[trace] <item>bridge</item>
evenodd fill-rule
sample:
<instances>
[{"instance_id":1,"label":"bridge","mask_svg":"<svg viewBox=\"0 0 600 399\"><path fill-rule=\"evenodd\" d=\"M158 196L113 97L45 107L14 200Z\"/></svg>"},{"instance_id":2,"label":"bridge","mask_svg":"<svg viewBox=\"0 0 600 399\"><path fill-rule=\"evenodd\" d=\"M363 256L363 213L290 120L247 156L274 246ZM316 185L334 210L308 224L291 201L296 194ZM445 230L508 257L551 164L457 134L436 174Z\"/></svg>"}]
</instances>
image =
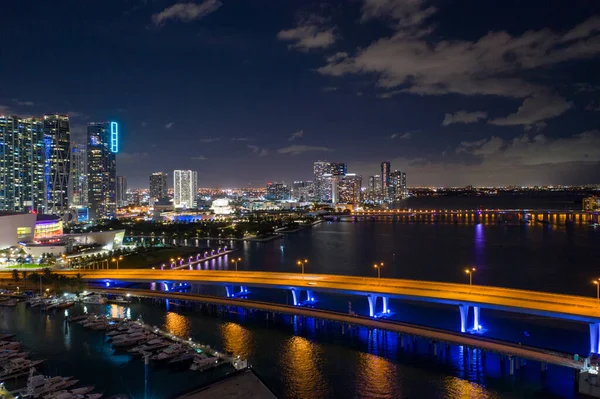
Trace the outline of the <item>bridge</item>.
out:
<instances>
[{"instance_id":1,"label":"bridge","mask_svg":"<svg viewBox=\"0 0 600 399\"><path fill-rule=\"evenodd\" d=\"M446 209L387 209L385 210L373 210L355 211L347 215L333 215L325 218L336 220L363 220L367 219L378 220L387 220L456 223L460 222L491 223L524 223L535 222L551 224L570 224L574 223L587 224L599 224L600 211L555 210L551 209Z\"/></svg>"},{"instance_id":2,"label":"bridge","mask_svg":"<svg viewBox=\"0 0 600 399\"><path fill-rule=\"evenodd\" d=\"M228 297L234 298L247 296L249 287L260 287L287 290L291 291L294 306L309 305L317 301L317 293L321 292L356 295L366 298L369 304L369 318L384 318L392 313L389 304L389 298L454 305L460 311L460 332L480 330L481 309L489 309L548 317L588 323L590 333L589 338L590 352L600 353L600 301L594 298L488 286L396 279L335 275L247 271L177 270L115 269L111 270L83 270L79 271L84 279L104 282L111 286L113 282L182 282L223 286ZM0 273L0 278L10 279L10 273ZM65 271L60 273L72 276L78 271Z\"/></svg>"},{"instance_id":3,"label":"bridge","mask_svg":"<svg viewBox=\"0 0 600 399\"><path fill-rule=\"evenodd\" d=\"M121 295L126 292L131 295L139 297L172 299L186 301L196 301L224 307L232 307L249 309L267 312L267 319L269 315L282 314L312 318L317 326L320 321L328 321L340 324L343 332L345 327L361 326L374 329L396 333L402 348L410 344L410 337L419 337L427 339L432 343L435 356L444 344L460 345L486 352L499 354L509 360L509 372L511 376L519 366L518 358L526 359L540 362L544 371L546 364L552 364L579 370L583 368L583 361L573 359L569 354L492 339L423 326L389 320L379 319L305 307L300 307L236 298L228 298L195 294L133 289L102 289L105 293Z\"/></svg>"}]
</instances>

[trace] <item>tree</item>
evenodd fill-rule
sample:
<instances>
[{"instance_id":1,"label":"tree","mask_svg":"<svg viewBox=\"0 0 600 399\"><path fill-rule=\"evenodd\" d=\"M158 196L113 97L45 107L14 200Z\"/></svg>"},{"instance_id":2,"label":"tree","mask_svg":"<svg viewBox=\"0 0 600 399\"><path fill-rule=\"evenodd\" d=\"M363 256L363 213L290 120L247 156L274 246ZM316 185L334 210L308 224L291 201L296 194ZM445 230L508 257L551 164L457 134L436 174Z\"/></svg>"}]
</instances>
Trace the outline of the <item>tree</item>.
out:
<instances>
[{"instance_id":1,"label":"tree","mask_svg":"<svg viewBox=\"0 0 600 399\"><path fill-rule=\"evenodd\" d=\"M12 278L15 282L19 282L20 278L20 277L19 273L17 269L13 269L12 272Z\"/></svg>"},{"instance_id":2,"label":"tree","mask_svg":"<svg viewBox=\"0 0 600 399\"><path fill-rule=\"evenodd\" d=\"M26 270L24 270L20 273L22 274L22 278L23 280L27 280L28 278L28 271Z\"/></svg>"},{"instance_id":3,"label":"tree","mask_svg":"<svg viewBox=\"0 0 600 399\"><path fill-rule=\"evenodd\" d=\"M42 272L42 275L45 282L48 283L51 281L53 276L50 268L44 268Z\"/></svg>"}]
</instances>

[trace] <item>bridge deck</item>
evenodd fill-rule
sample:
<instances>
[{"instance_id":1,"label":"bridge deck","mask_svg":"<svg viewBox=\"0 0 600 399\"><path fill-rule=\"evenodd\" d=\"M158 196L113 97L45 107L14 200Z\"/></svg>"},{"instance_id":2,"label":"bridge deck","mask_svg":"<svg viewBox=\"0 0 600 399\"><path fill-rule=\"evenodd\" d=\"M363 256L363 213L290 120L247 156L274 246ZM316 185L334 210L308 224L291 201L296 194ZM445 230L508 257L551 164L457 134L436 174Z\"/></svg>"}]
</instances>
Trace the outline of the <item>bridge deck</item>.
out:
<instances>
[{"instance_id":1,"label":"bridge deck","mask_svg":"<svg viewBox=\"0 0 600 399\"><path fill-rule=\"evenodd\" d=\"M468 304L485 308L525 313L592 323L600 321L600 302L595 298L486 286L410 280L333 275L266 272L183 270L170 270L122 269L120 270L106 270L80 271L85 279L113 280L145 282L158 281L176 281L195 282L205 284L226 284L287 289L294 288L309 289L315 291L356 294L357 295L378 294L397 298L451 304ZM74 275L78 272L61 272L67 275ZM7 272L3 278L10 278Z\"/></svg>"},{"instance_id":2,"label":"bridge deck","mask_svg":"<svg viewBox=\"0 0 600 399\"><path fill-rule=\"evenodd\" d=\"M143 290L106 289L101 291L108 293L117 294L130 293L134 296L157 298L165 298L181 300L189 300L227 306L234 306L284 314L304 316L311 318L326 320L352 325L357 325L425 338L437 342L466 346L503 355L520 357L526 359L578 369L583 368L583 362L574 360L569 354L511 343L467 334L454 332L406 323L351 315L332 311L322 310L241 299L219 297L193 294Z\"/></svg>"}]
</instances>

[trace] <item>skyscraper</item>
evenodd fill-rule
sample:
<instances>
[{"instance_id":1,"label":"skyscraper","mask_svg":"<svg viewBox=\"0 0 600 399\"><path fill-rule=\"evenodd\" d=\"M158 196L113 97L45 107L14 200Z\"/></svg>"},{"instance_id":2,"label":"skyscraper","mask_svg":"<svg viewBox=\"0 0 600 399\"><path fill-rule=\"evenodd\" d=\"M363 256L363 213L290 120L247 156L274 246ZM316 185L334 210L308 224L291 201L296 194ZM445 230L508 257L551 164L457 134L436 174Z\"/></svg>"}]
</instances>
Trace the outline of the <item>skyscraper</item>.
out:
<instances>
[{"instance_id":1,"label":"skyscraper","mask_svg":"<svg viewBox=\"0 0 600 399\"><path fill-rule=\"evenodd\" d=\"M126 194L127 190L127 181L125 177L123 176L117 176L116 187L116 191L117 207L123 207L127 205L127 198Z\"/></svg>"},{"instance_id":2,"label":"skyscraper","mask_svg":"<svg viewBox=\"0 0 600 399\"><path fill-rule=\"evenodd\" d=\"M88 124L87 129L88 186L88 195L89 219L93 220L116 217L116 154L118 151L118 124L115 122L93 122Z\"/></svg>"},{"instance_id":3,"label":"skyscraper","mask_svg":"<svg viewBox=\"0 0 600 399\"><path fill-rule=\"evenodd\" d=\"M269 182L267 185L266 196L267 199L276 201L277 200L281 201L290 199L290 190L288 186L283 183L279 183L275 182L273 183Z\"/></svg>"},{"instance_id":4,"label":"skyscraper","mask_svg":"<svg viewBox=\"0 0 600 399\"><path fill-rule=\"evenodd\" d=\"M391 190L393 193L392 197L395 201L406 197L407 193L406 182L406 173L396 170L391 173Z\"/></svg>"},{"instance_id":5,"label":"skyscraper","mask_svg":"<svg viewBox=\"0 0 600 399\"><path fill-rule=\"evenodd\" d=\"M314 163L314 187L315 199L318 201L332 201L332 184L334 184L332 176L342 176L346 174L347 166L345 163L338 163L318 161Z\"/></svg>"},{"instance_id":6,"label":"skyscraper","mask_svg":"<svg viewBox=\"0 0 600 399\"><path fill-rule=\"evenodd\" d=\"M194 208L196 206L197 184L197 172L189 170L174 170L174 207L186 209Z\"/></svg>"},{"instance_id":7,"label":"skyscraper","mask_svg":"<svg viewBox=\"0 0 600 399\"><path fill-rule=\"evenodd\" d=\"M77 208L87 208L88 204L88 194L87 175L88 171L87 158L87 146L84 144L77 144L73 143L71 147L71 172L70 185L71 189L70 200L70 206Z\"/></svg>"},{"instance_id":8,"label":"skyscraper","mask_svg":"<svg viewBox=\"0 0 600 399\"><path fill-rule=\"evenodd\" d=\"M309 200L313 194L314 185L312 181L294 181L292 185L291 193L291 197L293 200L300 201L304 202Z\"/></svg>"},{"instance_id":9,"label":"skyscraper","mask_svg":"<svg viewBox=\"0 0 600 399\"><path fill-rule=\"evenodd\" d=\"M45 164L47 207L46 212L54 214L61 214L68 210L69 204L69 185L71 161L71 151L70 147L71 143L69 123L68 115L48 114L43 116L46 166Z\"/></svg>"},{"instance_id":10,"label":"skyscraper","mask_svg":"<svg viewBox=\"0 0 600 399\"><path fill-rule=\"evenodd\" d=\"M0 210L16 212L45 212L46 197L45 192L45 147L43 125L42 121L32 118L20 118L16 116L0 116Z\"/></svg>"},{"instance_id":11,"label":"skyscraper","mask_svg":"<svg viewBox=\"0 0 600 399\"><path fill-rule=\"evenodd\" d=\"M156 200L168 197L167 182L167 173L163 172L154 172L149 177L149 193L150 197Z\"/></svg>"},{"instance_id":12,"label":"skyscraper","mask_svg":"<svg viewBox=\"0 0 600 399\"><path fill-rule=\"evenodd\" d=\"M339 179L337 183L338 199L339 203L353 204L354 208L359 207L361 200L362 176L354 173L349 173Z\"/></svg>"},{"instance_id":13,"label":"skyscraper","mask_svg":"<svg viewBox=\"0 0 600 399\"><path fill-rule=\"evenodd\" d=\"M390 162L388 161L383 161L381 164L381 187L383 199L389 199L390 197Z\"/></svg>"}]
</instances>

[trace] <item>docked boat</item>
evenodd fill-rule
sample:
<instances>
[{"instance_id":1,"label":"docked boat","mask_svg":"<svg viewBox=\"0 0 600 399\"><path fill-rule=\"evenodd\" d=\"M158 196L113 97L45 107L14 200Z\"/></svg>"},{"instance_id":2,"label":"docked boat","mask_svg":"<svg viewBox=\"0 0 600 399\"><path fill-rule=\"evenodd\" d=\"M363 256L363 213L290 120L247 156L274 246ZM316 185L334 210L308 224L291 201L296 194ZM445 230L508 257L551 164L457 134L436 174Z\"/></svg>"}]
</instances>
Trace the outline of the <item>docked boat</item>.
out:
<instances>
[{"instance_id":1,"label":"docked boat","mask_svg":"<svg viewBox=\"0 0 600 399\"><path fill-rule=\"evenodd\" d=\"M217 364L219 363L219 359L216 357L208 357L200 355L199 355L197 356L196 356L193 363L190 367L189 369L193 371L201 371L208 368L212 367Z\"/></svg>"},{"instance_id":2,"label":"docked boat","mask_svg":"<svg viewBox=\"0 0 600 399\"><path fill-rule=\"evenodd\" d=\"M15 358L5 365L0 373L0 378L3 378L25 372L35 367L43 362L43 360L31 360L23 358Z\"/></svg>"},{"instance_id":3,"label":"docked boat","mask_svg":"<svg viewBox=\"0 0 600 399\"><path fill-rule=\"evenodd\" d=\"M0 302L0 306L3 307L15 307L17 304L17 300L15 299L7 299L9 300L1 301Z\"/></svg>"},{"instance_id":4,"label":"docked boat","mask_svg":"<svg viewBox=\"0 0 600 399\"><path fill-rule=\"evenodd\" d=\"M77 322L88 318L89 317L87 314L84 314L76 316L72 317L69 317L68 320L70 322Z\"/></svg>"},{"instance_id":5,"label":"docked boat","mask_svg":"<svg viewBox=\"0 0 600 399\"><path fill-rule=\"evenodd\" d=\"M138 346L127 351L133 354L143 355L145 354L154 352L158 350L163 349L170 345L168 342L161 340L152 344L151 343L151 342L156 340L152 340L152 341L146 343L146 344Z\"/></svg>"},{"instance_id":6,"label":"docked boat","mask_svg":"<svg viewBox=\"0 0 600 399\"><path fill-rule=\"evenodd\" d=\"M126 336L121 339L117 339L113 340L113 346L118 347L126 347L141 344L139 343L144 343L155 337L153 335L143 332L145 333L136 333Z\"/></svg>"},{"instance_id":7,"label":"docked boat","mask_svg":"<svg viewBox=\"0 0 600 399\"><path fill-rule=\"evenodd\" d=\"M0 334L0 341L4 341L12 339L15 335L16 334Z\"/></svg>"},{"instance_id":8,"label":"docked boat","mask_svg":"<svg viewBox=\"0 0 600 399\"><path fill-rule=\"evenodd\" d=\"M187 350L178 356L172 359L167 363L172 364L182 364L187 362L191 362L195 359L196 355L196 353L192 350Z\"/></svg>"},{"instance_id":9,"label":"docked boat","mask_svg":"<svg viewBox=\"0 0 600 399\"><path fill-rule=\"evenodd\" d=\"M118 304L125 305L130 303L130 301L129 300L124 298L121 296L117 296L115 297L106 299L106 303L114 304Z\"/></svg>"},{"instance_id":10,"label":"docked boat","mask_svg":"<svg viewBox=\"0 0 600 399\"><path fill-rule=\"evenodd\" d=\"M81 302L84 304L97 304L101 305L106 303L106 299L100 295L98 294L91 294L93 295L88 295L81 298Z\"/></svg>"},{"instance_id":11,"label":"docked boat","mask_svg":"<svg viewBox=\"0 0 600 399\"><path fill-rule=\"evenodd\" d=\"M94 390L95 387L93 385L87 386L73 389L69 390L62 390L54 392L44 396L44 399L55 399L61 397L58 395L63 395L67 394L77 398L82 398L87 394Z\"/></svg>"},{"instance_id":12,"label":"docked boat","mask_svg":"<svg viewBox=\"0 0 600 399\"><path fill-rule=\"evenodd\" d=\"M74 380L69 377L63 377L59 376L53 377L48 377L41 375L33 375L33 369L31 369L27 384L26 393L26 397L39 398L56 391L63 390L77 384L78 380Z\"/></svg>"},{"instance_id":13,"label":"docked boat","mask_svg":"<svg viewBox=\"0 0 600 399\"><path fill-rule=\"evenodd\" d=\"M11 350L16 350L20 348L21 344L20 342L16 341L0 341L0 351Z\"/></svg>"},{"instance_id":14,"label":"docked boat","mask_svg":"<svg viewBox=\"0 0 600 399\"><path fill-rule=\"evenodd\" d=\"M151 359L160 361L163 360L169 360L183 353L186 349L180 344L172 344L152 357Z\"/></svg>"}]
</instances>

